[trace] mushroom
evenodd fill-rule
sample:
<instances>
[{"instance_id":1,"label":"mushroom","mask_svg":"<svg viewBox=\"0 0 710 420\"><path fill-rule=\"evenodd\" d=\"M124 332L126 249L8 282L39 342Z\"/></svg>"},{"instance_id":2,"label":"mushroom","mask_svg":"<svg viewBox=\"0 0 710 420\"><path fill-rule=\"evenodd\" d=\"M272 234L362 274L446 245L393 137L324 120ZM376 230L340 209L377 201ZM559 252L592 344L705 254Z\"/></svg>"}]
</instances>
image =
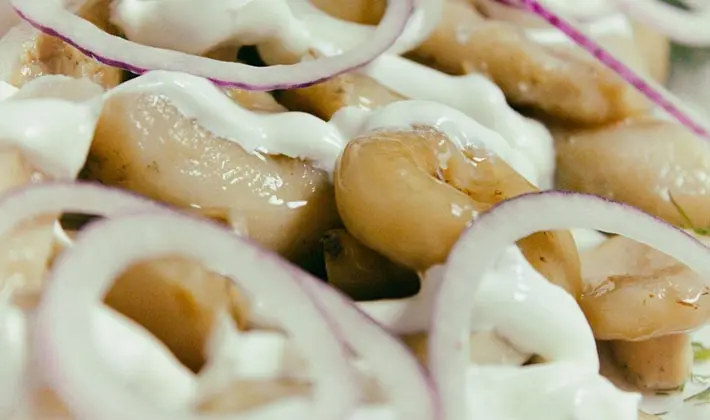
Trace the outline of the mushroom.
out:
<instances>
[{"instance_id":1,"label":"mushroom","mask_svg":"<svg viewBox=\"0 0 710 420\"><path fill-rule=\"evenodd\" d=\"M699 275L672 258L652 248L629 239L617 236L597 247L582 254L582 271L587 287L579 302L598 340L607 340L611 355L629 382L644 390L668 390L680 388L688 378L693 360L690 339L686 332L704 325L710 318L710 290Z\"/></svg>"},{"instance_id":2,"label":"mushroom","mask_svg":"<svg viewBox=\"0 0 710 420\"><path fill-rule=\"evenodd\" d=\"M339 225L329 174L304 161L279 155L265 155L247 152L236 142L217 137L183 114L165 97L150 93L142 94L125 93L106 100L98 125L83 176L110 185L123 188L181 208L205 209L210 212L218 211L233 224L238 224L258 243L309 269L322 271L322 254L319 241L324 232Z\"/></svg>"},{"instance_id":3,"label":"mushroom","mask_svg":"<svg viewBox=\"0 0 710 420\"><path fill-rule=\"evenodd\" d=\"M123 79L123 71L119 69L99 63L58 38L40 32L24 22L11 29L0 41L0 79L4 80L15 86L19 87L32 80L41 76L51 74L61 74L79 78L87 78L105 88L110 88L119 84ZM88 0L81 7L77 13L88 21L109 33L116 35L120 33L118 29L109 22L109 0Z\"/></svg>"},{"instance_id":4,"label":"mushroom","mask_svg":"<svg viewBox=\"0 0 710 420\"><path fill-rule=\"evenodd\" d=\"M415 272L393 262L362 244L344 229L336 229L327 232L322 240L325 257L326 271L329 284L344 292L353 299L358 301L402 298L411 296L419 292L419 277Z\"/></svg>"},{"instance_id":5,"label":"mushroom","mask_svg":"<svg viewBox=\"0 0 710 420\"><path fill-rule=\"evenodd\" d=\"M491 155L487 150L471 148L461 151L443 134L427 127L419 127L413 131L381 131L350 141L338 162L334 175L335 193L338 210L348 232L365 245L390 259L411 269L421 271L445 261L451 248L467 225L480 213L506 198L538 190L501 159ZM534 233L517 244L533 266L552 282L564 288L577 298L581 292L577 250L570 233L566 231Z\"/></svg>"},{"instance_id":6,"label":"mushroom","mask_svg":"<svg viewBox=\"0 0 710 420\"><path fill-rule=\"evenodd\" d=\"M358 73L350 72L306 88L294 89L284 91L279 94L279 99L281 103L291 110L311 113L327 121L340 109L347 106L352 106L367 110L373 109L405 98L381 85L370 77Z\"/></svg>"},{"instance_id":7,"label":"mushroom","mask_svg":"<svg viewBox=\"0 0 710 420\"><path fill-rule=\"evenodd\" d=\"M510 23L485 19L468 3L447 1L444 5L444 14L442 20L430 38L409 54L411 58L450 74L462 74L475 71L485 74L501 87L509 101L515 105L537 109L558 119L576 124L602 124L620 120L649 110L649 102L616 74L577 48L542 45L528 38L523 31Z\"/></svg>"},{"instance_id":8,"label":"mushroom","mask_svg":"<svg viewBox=\"0 0 710 420\"><path fill-rule=\"evenodd\" d=\"M561 129L553 130L556 140L557 161L556 184L558 188L593 194L624 202L679 226L688 225L684 212L695 226L710 226L710 214L706 211L710 204L710 146L678 124L650 117L639 117L620 123L594 129Z\"/></svg>"}]
</instances>

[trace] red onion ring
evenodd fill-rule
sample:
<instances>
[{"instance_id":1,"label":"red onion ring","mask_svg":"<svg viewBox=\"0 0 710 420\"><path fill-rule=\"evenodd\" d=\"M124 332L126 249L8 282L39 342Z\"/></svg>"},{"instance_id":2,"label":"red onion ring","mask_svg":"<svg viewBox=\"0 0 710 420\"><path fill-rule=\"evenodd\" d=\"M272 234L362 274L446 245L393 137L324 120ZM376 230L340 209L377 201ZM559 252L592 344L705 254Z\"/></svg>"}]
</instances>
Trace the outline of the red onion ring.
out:
<instances>
[{"instance_id":1,"label":"red onion ring","mask_svg":"<svg viewBox=\"0 0 710 420\"><path fill-rule=\"evenodd\" d=\"M474 296L486 271L506 247L535 232L576 228L584 228L623 235L652 247L677 259L710 280L710 249L685 232L635 208L590 195L559 192L540 192L526 194L504 201L481 215L462 235L452 250L445 265L444 277L434 304L429 344L429 367L440 395L444 415L447 420L463 420L468 418L465 400L465 371L468 364L469 345L467 333Z\"/></svg>"},{"instance_id":2,"label":"red onion ring","mask_svg":"<svg viewBox=\"0 0 710 420\"><path fill-rule=\"evenodd\" d=\"M304 284L343 335L352 349L361 356L385 390L390 392L389 396L398 414L398 419L423 420L438 418L438 401L431 382L423 367L419 364L410 351L396 338L388 333L374 320L356 308L341 294L334 289L319 281L309 281Z\"/></svg>"},{"instance_id":3,"label":"red onion ring","mask_svg":"<svg viewBox=\"0 0 710 420\"><path fill-rule=\"evenodd\" d=\"M387 10L369 42L360 45L340 55L288 65L256 67L238 63L229 63L169 50L141 45L107 33L66 9L61 3L51 0L12 0L13 7L22 18L40 31L59 38L78 49L88 56L104 64L140 74L152 70L178 71L206 78L219 85L227 85L249 90L265 91L305 87L364 66L389 49L403 32L413 12L413 0L388 0Z\"/></svg>"},{"instance_id":4,"label":"red onion ring","mask_svg":"<svg viewBox=\"0 0 710 420\"><path fill-rule=\"evenodd\" d=\"M11 189L0 198L0 236L8 233L19 224L24 221L40 215L68 212L83 213L89 215L106 215L110 216L150 212L165 212L171 210L167 207L136 195L119 190L94 184L57 181L51 181L38 184L32 184Z\"/></svg>"},{"instance_id":5,"label":"red onion ring","mask_svg":"<svg viewBox=\"0 0 710 420\"><path fill-rule=\"evenodd\" d=\"M590 37L586 35L572 23L554 12L537 0L504 0L508 5L513 1L516 5L541 17L554 26L587 51L608 68L612 70L646 97L664 110L681 124L697 135L710 141L710 130L702 119L693 111L686 106L673 95L657 83L646 77L640 75L612 55Z\"/></svg>"},{"instance_id":6,"label":"red onion ring","mask_svg":"<svg viewBox=\"0 0 710 420\"><path fill-rule=\"evenodd\" d=\"M95 222L78 235L73 248L60 255L55 263L37 315L38 346L50 383L70 409L81 419L175 419L218 418L281 419L285 418L330 420L344 418L350 414L359 399L359 388L349 364L345 347L317 306L301 286L303 281L311 281L307 274L294 269L278 256L265 251L211 222L199 220L176 213L164 213L127 216ZM279 322L309 363L315 384L313 403L298 399L280 401L244 414L228 416L164 413L113 381L97 352L90 331L90 312L108 290L115 277L131 264L151 258L169 255L182 255L203 262L207 267L238 281L245 292L260 299L270 310L269 315Z\"/></svg>"},{"instance_id":7,"label":"red onion ring","mask_svg":"<svg viewBox=\"0 0 710 420\"><path fill-rule=\"evenodd\" d=\"M662 2L655 0L615 0L618 7L628 15L659 30L675 42L694 47L705 47L710 46L710 8L701 8L691 11L685 11Z\"/></svg>"}]
</instances>

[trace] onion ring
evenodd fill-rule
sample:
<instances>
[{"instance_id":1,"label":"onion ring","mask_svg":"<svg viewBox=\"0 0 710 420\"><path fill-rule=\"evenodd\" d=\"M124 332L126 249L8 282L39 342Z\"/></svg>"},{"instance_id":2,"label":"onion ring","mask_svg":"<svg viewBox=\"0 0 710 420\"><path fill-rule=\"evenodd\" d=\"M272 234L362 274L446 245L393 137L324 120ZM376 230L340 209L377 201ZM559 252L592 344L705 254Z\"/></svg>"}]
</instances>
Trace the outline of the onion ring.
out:
<instances>
[{"instance_id":1,"label":"onion ring","mask_svg":"<svg viewBox=\"0 0 710 420\"><path fill-rule=\"evenodd\" d=\"M0 198L0 236L7 234L21 222L45 214L70 213L83 213L89 215L106 215L113 216L118 215L151 212L166 212L171 210L167 207L139 196L116 189L85 183L81 183L57 181L50 181L37 184L32 184L18 187L10 190Z\"/></svg>"},{"instance_id":2,"label":"onion ring","mask_svg":"<svg viewBox=\"0 0 710 420\"><path fill-rule=\"evenodd\" d=\"M315 37L312 47L323 54L332 55L354 47L359 43L365 42L372 32L371 26L342 20L332 16L318 8L308 0L290 0L289 5L296 16L304 21L306 25ZM394 55L400 55L415 49L431 35L443 17L444 0L414 0L414 8L411 17L398 40L385 52ZM349 35L335 39L326 35L335 28Z\"/></svg>"},{"instance_id":3,"label":"onion ring","mask_svg":"<svg viewBox=\"0 0 710 420\"><path fill-rule=\"evenodd\" d=\"M657 83L647 77L642 76L620 61L591 38L569 21L542 4L539 0L505 0L504 4L514 3L516 7L520 7L541 17L561 31L573 41L591 54L604 65L616 73L622 78L650 100L691 131L706 140L710 141L710 131L704 118L699 117L695 112L680 101L671 93Z\"/></svg>"},{"instance_id":4,"label":"onion ring","mask_svg":"<svg viewBox=\"0 0 710 420\"><path fill-rule=\"evenodd\" d=\"M343 418L351 413L359 398L359 387L348 362L346 349L316 304L301 286L301 281L310 281L308 275L291 267L276 255L260 249L246 240L211 222L199 220L177 213L163 212L98 221L85 229L78 235L73 248L57 258L37 315L38 347L50 383L70 409L81 419L119 420L129 418L157 420L183 418L316 419L327 420ZM240 278L240 285L247 294L255 296L270 309L269 315L279 322L309 363L315 384L313 403L297 398L277 402L241 415L194 415L187 413L164 413L116 383L97 354L95 344L89 332L90 312L94 305L99 304L113 281L125 267L142 260L176 254L183 255L203 262L208 267L232 279Z\"/></svg>"},{"instance_id":5,"label":"onion ring","mask_svg":"<svg viewBox=\"0 0 710 420\"><path fill-rule=\"evenodd\" d=\"M351 304L345 297L334 289L319 281L308 281L305 285L343 335L345 339L353 350L360 355L385 389L390 391L390 397L397 410L399 419L422 420L437 418L438 400L428 376L409 350L395 337L385 332L381 325Z\"/></svg>"},{"instance_id":6,"label":"onion ring","mask_svg":"<svg viewBox=\"0 0 710 420\"><path fill-rule=\"evenodd\" d=\"M232 86L247 90L265 91L305 87L364 66L389 49L403 32L413 12L413 0L390 0L384 16L370 40L340 55L289 65L258 67L237 63L229 63L169 50L141 45L107 33L66 9L61 3L51 0L12 0L13 7L21 17L38 30L61 39L99 62L139 74L152 70L166 70L183 72L206 78L219 85Z\"/></svg>"},{"instance_id":7,"label":"onion ring","mask_svg":"<svg viewBox=\"0 0 710 420\"><path fill-rule=\"evenodd\" d=\"M319 281L308 279L302 283L329 314L329 318L347 339L351 348L366 359L380 381L391 393L392 400L401 417L424 420L434 418L437 405L430 381L414 358L398 340L381 329L379 325L357 310L343 296ZM0 235L8 232L21 221L40 214L67 211L104 215L112 215L138 213L160 213L171 214L172 210L148 200L114 189L88 184L77 184L61 182L51 182L19 188L0 199ZM287 267L291 276L294 270ZM32 208L28 216L26 208ZM388 353L391 357L381 357Z\"/></svg>"},{"instance_id":8,"label":"onion ring","mask_svg":"<svg viewBox=\"0 0 710 420\"><path fill-rule=\"evenodd\" d=\"M502 202L480 216L462 235L452 250L444 268L444 277L435 300L432 316L429 346L429 367L442 401L442 408L445 418L451 420L466 419L465 376L469 343L467 334L472 308L472 297L477 292L486 271L508 246L533 233L541 231L580 228L590 229L623 235L652 247L677 259L710 280L710 249L685 232L630 206L613 202L591 195L557 192L540 192L521 195Z\"/></svg>"}]
</instances>

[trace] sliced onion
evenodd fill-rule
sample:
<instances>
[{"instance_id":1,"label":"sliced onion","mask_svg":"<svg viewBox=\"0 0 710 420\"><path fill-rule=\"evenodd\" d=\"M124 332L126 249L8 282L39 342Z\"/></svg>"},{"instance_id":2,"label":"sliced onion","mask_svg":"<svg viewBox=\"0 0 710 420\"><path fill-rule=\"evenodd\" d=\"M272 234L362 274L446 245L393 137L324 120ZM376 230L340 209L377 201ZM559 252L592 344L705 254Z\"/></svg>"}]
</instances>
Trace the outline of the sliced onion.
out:
<instances>
[{"instance_id":1,"label":"sliced onion","mask_svg":"<svg viewBox=\"0 0 710 420\"><path fill-rule=\"evenodd\" d=\"M342 334L352 350L359 355L367 367L371 368L375 377L388 395L397 412L399 419L422 420L437 418L438 400L428 376L409 350L398 340L387 332L378 324L350 303L346 298L324 283L310 280L306 285L309 291L319 303Z\"/></svg>"},{"instance_id":2,"label":"sliced onion","mask_svg":"<svg viewBox=\"0 0 710 420\"><path fill-rule=\"evenodd\" d=\"M311 279L274 254L265 251L213 223L170 212L101 220L90 225L78 235L73 248L60 255L55 263L37 315L38 347L49 381L62 399L78 418L107 420L144 419L156 420L205 418L216 419L309 419L328 420L345 418L351 413L359 399L359 386L349 363L346 348L338 339L332 327L300 284ZM127 267L141 261L178 254L202 262L209 268L236 281L247 294L258 299L291 338L309 365L314 383L313 401L299 398L281 400L240 415L203 415L166 413L115 381L109 369L98 354L95 341L90 332L90 317L92 308L99 304L115 278Z\"/></svg>"},{"instance_id":3,"label":"sliced onion","mask_svg":"<svg viewBox=\"0 0 710 420\"><path fill-rule=\"evenodd\" d=\"M657 0L614 0L618 7L628 15L639 21L647 24L661 32L677 43L697 47L710 47L710 7L697 7L690 11L686 11Z\"/></svg>"},{"instance_id":4,"label":"sliced onion","mask_svg":"<svg viewBox=\"0 0 710 420\"><path fill-rule=\"evenodd\" d=\"M441 397L444 416L447 420L467 420L465 371L468 365L469 344L466 332L470 330L470 316L475 296L485 273L508 246L529 235L541 231L583 228L623 235L672 256L700 274L704 279L710 279L710 249L685 232L630 206L609 201L591 195L557 192L542 192L522 195L503 202L484 213L464 232L452 250L445 265L444 278L434 303L429 344L429 368Z\"/></svg>"},{"instance_id":5,"label":"sliced onion","mask_svg":"<svg viewBox=\"0 0 710 420\"><path fill-rule=\"evenodd\" d=\"M328 14L320 9L308 0L290 0L289 6L296 17L302 20L311 33L314 40L312 47L322 53L330 55L334 52L340 52L353 48L359 43L365 42L372 34L372 26L342 20ZM388 54L399 55L411 51L428 39L440 22L443 15L443 5L445 0L415 0L413 13L406 27L400 37L388 50ZM335 28L345 36L328 36Z\"/></svg>"},{"instance_id":6,"label":"sliced onion","mask_svg":"<svg viewBox=\"0 0 710 420\"><path fill-rule=\"evenodd\" d=\"M45 182L19 187L11 190L0 198L0 237L7 234L22 222L41 215L63 213L81 213L89 215L109 215L130 214L148 212L163 212L170 211L167 207L141 197L120 190L92 184L65 182Z\"/></svg>"},{"instance_id":7,"label":"sliced onion","mask_svg":"<svg viewBox=\"0 0 710 420\"><path fill-rule=\"evenodd\" d=\"M106 33L88 21L70 12L59 2L52 0L11 0L14 8L22 18L41 31L61 39L93 58L105 64L140 74L152 70L168 70L188 73L207 78L218 84L234 86L244 89L264 91L305 87L360 67L368 63L389 49L401 35L413 11L413 0L389 0L387 9L382 20L368 41L340 55L289 65L258 67L237 63L229 63L169 50L141 45Z\"/></svg>"},{"instance_id":8,"label":"sliced onion","mask_svg":"<svg viewBox=\"0 0 710 420\"><path fill-rule=\"evenodd\" d=\"M664 110L675 119L694 133L710 141L710 130L706 121L685 105L672 94L657 83L650 79L637 73L615 57L573 24L545 6L539 0L505 0L507 4L511 2L541 17L554 26L591 54L603 64L617 74L653 102Z\"/></svg>"}]
</instances>

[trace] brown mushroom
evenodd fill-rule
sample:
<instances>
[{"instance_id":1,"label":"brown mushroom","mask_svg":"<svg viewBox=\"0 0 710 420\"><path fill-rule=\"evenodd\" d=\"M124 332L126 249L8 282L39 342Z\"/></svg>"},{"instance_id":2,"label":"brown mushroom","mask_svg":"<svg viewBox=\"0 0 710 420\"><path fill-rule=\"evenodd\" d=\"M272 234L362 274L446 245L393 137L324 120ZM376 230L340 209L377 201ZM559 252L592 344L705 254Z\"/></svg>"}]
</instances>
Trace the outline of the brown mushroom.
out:
<instances>
[{"instance_id":1,"label":"brown mushroom","mask_svg":"<svg viewBox=\"0 0 710 420\"><path fill-rule=\"evenodd\" d=\"M373 109L405 98L383 86L370 77L357 73L347 73L306 88L287 90L280 93L279 101L291 110L311 113L325 120L329 120L336 111L347 106L352 106L367 110Z\"/></svg>"},{"instance_id":2,"label":"brown mushroom","mask_svg":"<svg viewBox=\"0 0 710 420\"><path fill-rule=\"evenodd\" d=\"M686 332L705 324L710 317L710 290L699 275L672 258L647 246L623 237L617 236L597 247L582 254L582 272L588 287L579 302L598 340L612 340L607 343L611 356L627 381L640 389L661 391L678 389L687 381L693 361L690 339Z\"/></svg>"},{"instance_id":3,"label":"brown mushroom","mask_svg":"<svg viewBox=\"0 0 710 420\"><path fill-rule=\"evenodd\" d=\"M123 71L119 69L99 63L58 38L40 32L25 22L11 29L0 42L0 59L5 63L0 74L1 78L18 87L40 76L51 74L60 74L80 78L87 78L105 88L110 88L119 84L123 79ZM78 13L83 18L107 32L115 35L119 33L118 29L109 22L110 9L108 0L90 0L83 4Z\"/></svg>"},{"instance_id":4,"label":"brown mushroom","mask_svg":"<svg viewBox=\"0 0 710 420\"><path fill-rule=\"evenodd\" d=\"M165 98L151 94L137 95L126 94L113 97L105 103L83 176L110 185L124 188L181 208L226 209L230 220L241 223L250 237L262 245L302 265L315 270L323 264L319 241L325 231L338 226L338 216L335 207L332 187L328 174L303 161L277 155L264 156L248 153L237 143L217 137L198 125L195 121L184 116Z\"/></svg>"},{"instance_id":5,"label":"brown mushroom","mask_svg":"<svg viewBox=\"0 0 710 420\"><path fill-rule=\"evenodd\" d=\"M405 298L416 294L419 290L419 277L415 272L400 265L392 262L380 254L364 246L344 229L335 229L327 232L322 240L325 257L326 271L329 284L342 291L353 299L358 301Z\"/></svg>"},{"instance_id":6,"label":"brown mushroom","mask_svg":"<svg viewBox=\"0 0 710 420\"><path fill-rule=\"evenodd\" d=\"M420 126L414 131L387 132L381 131L350 141L338 162L334 176L336 200L339 212L348 232L368 247L396 262L412 269L420 271L444 262L451 248L467 225L482 211L505 199L536 189L502 160L491 156L484 150L476 149L458 150L442 133ZM519 242L521 249L532 265L552 282L564 288L576 297L582 292L577 249L569 232L539 232Z\"/></svg>"},{"instance_id":7,"label":"brown mushroom","mask_svg":"<svg viewBox=\"0 0 710 420\"><path fill-rule=\"evenodd\" d=\"M484 19L469 3L446 1L444 5L443 19L431 37L410 54L411 58L450 74L462 74L473 71L478 71L490 77L504 92L514 105L537 108L558 119L579 124L601 124L619 120L648 110L649 102L617 75L604 67L580 50L567 47L554 47L541 45L527 38L521 30L509 23Z\"/></svg>"},{"instance_id":8,"label":"brown mushroom","mask_svg":"<svg viewBox=\"0 0 710 420\"><path fill-rule=\"evenodd\" d=\"M679 207L685 212L695 226L710 226L710 214L706 211L710 204L710 146L678 124L649 117L643 117L596 129L584 130L559 130L555 131L557 158L556 183L558 188L594 194L627 203L679 226L688 225L680 211Z\"/></svg>"}]
</instances>

